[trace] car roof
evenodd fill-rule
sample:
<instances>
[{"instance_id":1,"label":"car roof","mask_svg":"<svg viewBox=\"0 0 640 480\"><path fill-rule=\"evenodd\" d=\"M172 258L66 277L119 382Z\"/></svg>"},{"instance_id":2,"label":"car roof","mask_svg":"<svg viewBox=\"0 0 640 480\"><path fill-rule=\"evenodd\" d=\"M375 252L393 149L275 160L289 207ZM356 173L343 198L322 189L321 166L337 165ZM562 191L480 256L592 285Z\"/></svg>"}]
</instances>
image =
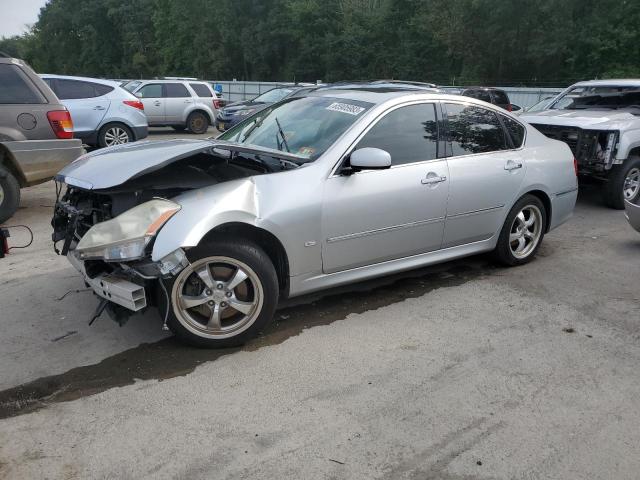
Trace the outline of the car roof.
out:
<instances>
[{"instance_id":1,"label":"car roof","mask_svg":"<svg viewBox=\"0 0 640 480\"><path fill-rule=\"evenodd\" d=\"M465 87L464 86L463 91L475 90L492 91L499 91L504 92L504 90L496 87Z\"/></svg>"},{"instance_id":2,"label":"car roof","mask_svg":"<svg viewBox=\"0 0 640 480\"><path fill-rule=\"evenodd\" d=\"M51 74L38 74L42 78L47 78L64 79L71 80L84 81L96 83L108 86L116 87L120 87L120 82L115 81L111 80L101 79L89 77L75 76L70 76Z\"/></svg>"},{"instance_id":3,"label":"car roof","mask_svg":"<svg viewBox=\"0 0 640 480\"><path fill-rule=\"evenodd\" d=\"M202 80L194 80L174 79L176 80L168 79L141 79L139 80L131 80L127 83L137 82L144 83L194 83L209 84L209 82Z\"/></svg>"},{"instance_id":4,"label":"car roof","mask_svg":"<svg viewBox=\"0 0 640 480\"><path fill-rule=\"evenodd\" d=\"M636 86L640 87L640 79L608 79L606 80L592 80L579 82L572 85L571 87L582 86Z\"/></svg>"},{"instance_id":5,"label":"car roof","mask_svg":"<svg viewBox=\"0 0 640 480\"><path fill-rule=\"evenodd\" d=\"M348 84L339 86L321 87L310 92L307 96L311 96L341 98L362 101L375 104L381 104L389 100L405 96L410 97L416 95L420 95L435 99L443 99L460 100L460 97L455 95L447 95L431 89L419 88L400 88L396 86L390 86L370 85L368 88L363 86L354 88Z\"/></svg>"}]
</instances>

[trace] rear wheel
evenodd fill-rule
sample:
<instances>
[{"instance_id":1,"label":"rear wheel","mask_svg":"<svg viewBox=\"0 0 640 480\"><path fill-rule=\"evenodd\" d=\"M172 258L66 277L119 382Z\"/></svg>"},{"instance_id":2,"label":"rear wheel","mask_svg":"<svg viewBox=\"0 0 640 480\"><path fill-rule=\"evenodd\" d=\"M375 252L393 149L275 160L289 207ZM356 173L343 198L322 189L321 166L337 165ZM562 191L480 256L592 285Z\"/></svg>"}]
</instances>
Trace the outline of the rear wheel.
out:
<instances>
[{"instance_id":1,"label":"rear wheel","mask_svg":"<svg viewBox=\"0 0 640 480\"><path fill-rule=\"evenodd\" d=\"M230 243L223 241L216 241L191 249L188 254L190 264L165 286L169 296L168 327L182 340L192 345L204 347L227 347L240 345L259 333L272 317L278 302L278 281L275 269L270 259L259 246L249 242ZM167 300L161 301L160 305L162 313Z\"/></svg>"},{"instance_id":2,"label":"rear wheel","mask_svg":"<svg viewBox=\"0 0 640 480\"><path fill-rule=\"evenodd\" d=\"M115 123L113 124L108 124L101 129L98 135L98 143L100 147L106 147L128 143L134 140L131 130L124 124Z\"/></svg>"},{"instance_id":3,"label":"rear wheel","mask_svg":"<svg viewBox=\"0 0 640 480\"><path fill-rule=\"evenodd\" d=\"M640 157L631 157L621 165L614 166L611 171L604 192L604 198L605 202L609 207L617 209L624 209L624 200L634 202L640 195Z\"/></svg>"},{"instance_id":4,"label":"rear wheel","mask_svg":"<svg viewBox=\"0 0 640 480\"><path fill-rule=\"evenodd\" d=\"M507 217L501 231L495 253L498 260L507 265L521 265L529 262L534 258L542 242L545 233L547 213L543 204L539 198L533 195L527 194L520 199L512 208Z\"/></svg>"},{"instance_id":5,"label":"rear wheel","mask_svg":"<svg viewBox=\"0 0 640 480\"><path fill-rule=\"evenodd\" d=\"M18 208L20 200L20 186L16 178L7 170L0 165L0 224L11 218Z\"/></svg>"},{"instance_id":6,"label":"rear wheel","mask_svg":"<svg viewBox=\"0 0 640 480\"><path fill-rule=\"evenodd\" d=\"M207 132L209 125L209 121L207 117L204 113L200 112L192 112L187 119L187 127L192 133L197 134L203 134Z\"/></svg>"}]
</instances>

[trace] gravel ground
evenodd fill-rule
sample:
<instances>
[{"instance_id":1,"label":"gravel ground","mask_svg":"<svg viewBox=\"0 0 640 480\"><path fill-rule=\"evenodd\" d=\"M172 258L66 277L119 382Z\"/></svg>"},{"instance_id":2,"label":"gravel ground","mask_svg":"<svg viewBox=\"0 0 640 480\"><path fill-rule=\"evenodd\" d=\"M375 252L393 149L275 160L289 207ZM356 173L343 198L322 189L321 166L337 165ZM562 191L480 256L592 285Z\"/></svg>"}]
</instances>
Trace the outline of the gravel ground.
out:
<instances>
[{"instance_id":1,"label":"gravel ground","mask_svg":"<svg viewBox=\"0 0 640 480\"><path fill-rule=\"evenodd\" d=\"M426 479L636 479L640 470L640 425L638 263L640 237L627 224L622 213L603 208L593 187L582 189L573 220L548 235L537 259L524 267L504 269L484 255L298 299L282 306L266 334L240 349L209 351L183 347L163 333L153 311L135 318L121 328L104 317L87 326L96 302L65 259L54 256L48 237L54 186L47 184L25 190L22 207L11 223L27 223L37 235L33 245L0 261L0 478L264 478L345 479L349 478ZM152 134L152 139L177 136L169 132Z\"/></svg>"}]
</instances>

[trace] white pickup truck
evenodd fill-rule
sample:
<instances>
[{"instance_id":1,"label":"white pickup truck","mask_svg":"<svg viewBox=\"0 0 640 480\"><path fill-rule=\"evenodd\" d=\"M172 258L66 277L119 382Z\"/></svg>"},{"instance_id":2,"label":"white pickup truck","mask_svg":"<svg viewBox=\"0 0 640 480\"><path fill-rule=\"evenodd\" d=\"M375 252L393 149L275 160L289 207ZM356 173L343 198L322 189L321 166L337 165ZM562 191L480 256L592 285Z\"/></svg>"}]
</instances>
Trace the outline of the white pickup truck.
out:
<instances>
[{"instance_id":1,"label":"white pickup truck","mask_svg":"<svg viewBox=\"0 0 640 480\"><path fill-rule=\"evenodd\" d=\"M565 90L553 100L546 110L532 113L524 113L519 117L531 124L548 137L563 141L569 145L576 158L580 175L595 178L603 182L603 196L606 204L612 208L623 209L626 201L634 202L640 194L640 79L626 79L624 80L595 80L576 83Z\"/></svg>"}]
</instances>

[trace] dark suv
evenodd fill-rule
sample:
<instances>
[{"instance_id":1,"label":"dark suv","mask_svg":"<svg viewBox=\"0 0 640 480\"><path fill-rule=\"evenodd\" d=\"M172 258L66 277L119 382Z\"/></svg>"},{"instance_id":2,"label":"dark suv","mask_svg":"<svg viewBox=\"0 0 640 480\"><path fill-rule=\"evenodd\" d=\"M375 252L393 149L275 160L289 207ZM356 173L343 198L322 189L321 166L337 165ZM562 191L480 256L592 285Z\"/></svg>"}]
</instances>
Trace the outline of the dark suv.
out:
<instances>
[{"instance_id":1,"label":"dark suv","mask_svg":"<svg viewBox=\"0 0 640 480\"><path fill-rule=\"evenodd\" d=\"M30 186L50 180L62 167L74 160L84 152L81 141L73 138L73 125L70 114L47 85L21 60L0 56L0 224L11 217L18 207L20 196L20 188Z\"/></svg>"},{"instance_id":2,"label":"dark suv","mask_svg":"<svg viewBox=\"0 0 640 480\"><path fill-rule=\"evenodd\" d=\"M478 99L498 106L510 112L513 110L512 105L508 96L504 90L492 87L470 87L463 90L462 95Z\"/></svg>"}]
</instances>

